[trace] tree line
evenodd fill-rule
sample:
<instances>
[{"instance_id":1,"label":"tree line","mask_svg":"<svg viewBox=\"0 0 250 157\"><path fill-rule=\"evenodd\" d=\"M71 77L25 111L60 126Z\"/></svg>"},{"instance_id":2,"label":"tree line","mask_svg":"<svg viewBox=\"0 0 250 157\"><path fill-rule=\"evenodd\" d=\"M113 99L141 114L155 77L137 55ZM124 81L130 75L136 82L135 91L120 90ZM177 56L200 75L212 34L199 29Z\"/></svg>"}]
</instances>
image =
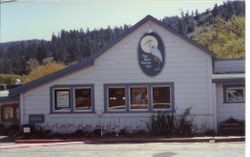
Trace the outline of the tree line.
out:
<instances>
[{"instance_id":1,"label":"tree line","mask_svg":"<svg viewBox=\"0 0 250 157\"><path fill-rule=\"evenodd\" d=\"M30 73L31 69L28 61L36 60L39 65L43 65L46 58L53 58L54 61L62 63L66 65L74 64L74 63L85 59L92 55L96 50L101 48L110 42L116 39L116 38L130 27L129 25L124 25L124 26L112 28L111 27L92 30L87 29L73 30L68 31L62 30L57 34L53 34L50 41L40 40L32 40L18 41L0 44L0 74L13 74L26 75ZM196 10L191 12L182 12L180 18L179 16L165 17L160 21L179 32L199 42L210 49L212 48L208 45L213 43L214 41L201 42L199 36L201 36L201 26L204 30L213 29L219 25L225 24L221 21L218 25L218 18L219 18L225 21L229 21L236 16L242 16L244 22L245 10L245 1L229 1L219 6L215 5L213 9L200 13ZM226 54L220 55L220 49L215 49L216 53L225 58L229 58L244 57L245 50L241 46L240 50L244 51L242 55L238 55ZM235 33L236 37L239 34ZM244 41L244 37L241 37ZM236 41L240 42L241 40Z\"/></svg>"}]
</instances>

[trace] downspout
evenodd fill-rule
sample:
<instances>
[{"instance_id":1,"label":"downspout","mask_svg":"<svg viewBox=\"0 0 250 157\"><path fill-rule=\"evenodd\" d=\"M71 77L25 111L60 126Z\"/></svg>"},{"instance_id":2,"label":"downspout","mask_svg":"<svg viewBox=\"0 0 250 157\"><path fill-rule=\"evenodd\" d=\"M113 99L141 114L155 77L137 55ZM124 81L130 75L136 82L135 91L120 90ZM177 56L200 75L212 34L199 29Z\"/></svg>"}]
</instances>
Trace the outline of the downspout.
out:
<instances>
[{"instance_id":1,"label":"downspout","mask_svg":"<svg viewBox=\"0 0 250 157\"><path fill-rule=\"evenodd\" d=\"M22 92L20 95L19 111L19 126L21 130L21 125L23 124L24 120L23 121L24 116L23 112L24 114L23 110L24 112L24 95Z\"/></svg>"}]
</instances>

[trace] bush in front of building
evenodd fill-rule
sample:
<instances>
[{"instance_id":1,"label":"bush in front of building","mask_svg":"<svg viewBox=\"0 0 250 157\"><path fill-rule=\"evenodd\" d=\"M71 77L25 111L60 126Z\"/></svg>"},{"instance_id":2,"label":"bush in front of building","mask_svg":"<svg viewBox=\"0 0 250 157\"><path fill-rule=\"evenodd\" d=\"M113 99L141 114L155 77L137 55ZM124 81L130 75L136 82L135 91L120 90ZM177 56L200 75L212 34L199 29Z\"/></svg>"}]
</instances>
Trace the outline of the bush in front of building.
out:
<instances>
[{"instance_id":1,"label":"bush in front of building","mask_svg":"<svg viewBox=\"0 0 250 157\"><path fill-rule=\"evenodd\" d=\"M191 107L185 109L184 113L178 118L172 113L168 113L163 111L160 111L155 114L152 115L149 122L146 123L148 130L150 135L157 136L163 136L161 135L168 136L189 136L193 134L194 127L192 119L188 119L189 114L190 116Z\"/></svg>"},{"instance_id":2,"label":"bush in front of building","mask_svg":"<svg viewBox=\"0 0 250 157\"><path fill-rule=\"evenodd\" d=\"M179 119L174 118L175 122L175 125L173 125L174 129L174 132L179 135L181 135L188 136L193 134L194 133L193 130L194 130L193 119L188 119L189 114L190 116L191 107L190 107L186 109L185 109L184 113L181 115Z\"/></svg>"},{"instance_id":3,"label":"bush in front of building","mask_svg":"<svg viewBox=\"0 0 250 157\"><path fill-rule=\"evenodd\" d=\"M152 115L149 120L146 124L147 128L143 130L142 128L138 129L131 130L131 128L127 128L125 127L118 130L110 126L105 126L107 127L101 126L91 127L87 125L78 129L72 133L68 133L64 134L52 132L49 130L44 130L38 127L40 129L35 129L30 137L35 138L67 138L100 137L142 137L159 136L170 137L205 136L212 136L217 135L215 131L209 128L205 124L202 130L197 131L197 127L193 124L193 120L190 114L192 108L186 108L182 114L177 116L173 113L170 113L162 111L157 112ZM225 122L232 122L232 119L230 121L228 120Z\"/></svg>"},{"instance_id":4,"label":"bush in front of building","mask_svg":"<svg viewBox=\"0 0 250 157\"><path fill-rule=\"evenodd\" d=\"M3 135L4 133L4 125L0 123L0 135Z\"/></svg>"},{"instance_id":5,"label":"bush in front of building","mask_svg":"<svg viewBox=\"0 0 250 157\"><path fill-rule=\"evenodd\" d=\"M19 134L19 125L17 124L13 124L9 126L4 128L4 132L3 133L9 136L14 136Z\"/></svg>"},{"instance_id":6,"label":"bush in front of building","mask_svg":"<svg viewBox=\"0 0 250 157\"><path fill-rule=\"evenodd\" d=\"M86 137L88 134L89 133L85 131L80 129L77 129L73 134L74 137Z\"/></svg>"},{"instance_id":7,"label":"bush in front of building","mask_svg":"<svg viewBox=\"0 0 250 157\"><path fill-rule=\"evenodd\" d=\"M153 135L171 135L174 131L174 116L172 113L171 115L165 112L160 112L160 111L155 114L152 115L149 122L147 123L146 124L150 134Z\"/></svg>"}]
</instances>

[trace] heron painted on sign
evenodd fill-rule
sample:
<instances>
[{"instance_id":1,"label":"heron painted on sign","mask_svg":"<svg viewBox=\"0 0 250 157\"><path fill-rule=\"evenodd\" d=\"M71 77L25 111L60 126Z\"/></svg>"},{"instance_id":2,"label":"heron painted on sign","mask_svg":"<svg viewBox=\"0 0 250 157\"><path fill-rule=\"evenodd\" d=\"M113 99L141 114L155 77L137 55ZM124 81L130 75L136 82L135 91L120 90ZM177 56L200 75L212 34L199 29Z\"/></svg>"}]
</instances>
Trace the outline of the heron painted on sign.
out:
<instances>
[{"instance_id":1,"label":"heron painted on sign","mask_svg":"<svg viewBox=\"0 0 250 157\"><path fill-rule=\"evenodd\" d=\"M154 43L153 40L149 40L144 44L147 45L148 45L148 47L150 50L152 55L162 62L162 55L160 51L157 47L157 44Z\"/></svg>"}]
</instances>

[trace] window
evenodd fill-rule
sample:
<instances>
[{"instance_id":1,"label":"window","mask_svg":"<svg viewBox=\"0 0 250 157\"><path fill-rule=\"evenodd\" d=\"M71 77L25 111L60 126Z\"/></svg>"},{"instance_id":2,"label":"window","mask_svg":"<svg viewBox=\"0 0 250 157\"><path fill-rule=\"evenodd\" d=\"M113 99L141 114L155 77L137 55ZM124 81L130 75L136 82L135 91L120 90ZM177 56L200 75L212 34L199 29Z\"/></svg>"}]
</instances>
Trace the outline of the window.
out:
<instances>
[{"instance_id":1,"label":"window","mask_svg":"<svg viewBox=\"0 0 250 157\"><path fill-rule=\"evenodd\" d=\"M118 88L113 87L112 88L108 88L108 110L125 110L126 108L126 101L125 92L125 88L121 87L116 87Z\"/></svg>"},{"instance_id":2,"label":"window","mask_svg":"<svg viewBox=\"0 0 250 157\"><path fill-rule=\"evenodd\" d=\"M7 105L2 105L1 110L1 118L3 122L15 122L19 119L18 110L17 104L9 104Z\"/></svg>"},{"instance_id":3,"label":"window","mask_svg":"<svg viewBox=\"0 0 250 157\"><path fill-rule=\"evenodd\" d=\"M68 89L56 89L55 92L54 99L55 103L55 107L54 109L58 111L69 111L70 109L70 90Z\"/></svg>"},{"instance_id":4,"label":"window","mask_svg":"<svg viewBox=\"0 0 250 157\"><path fill-rule=\"evenodd\" d=\"M10 106L7 106L3 108L3 116L5 120L15 119L14 118L14 108Z\"/></svg>"},{"instance_id":5,"label":"window","mask_svg":"<svg viewBox=\"0 0 250 157\"><path fill-rule=\"evenodd\" d=\"M79 113L87 113L94 112L95 108L94 103L93 97L94 99L94 85L90 84L71 84L69 85L55 85L51 87L50 86L51 101L50 99L51 105L51 113L58 113L62 112L62 113L66 112L75 113L81 114Z\"/></svg>"},{"instance_id":6,"label":"window","mask_svg":"<svg viewBox=\"0 0 250 157\"><path fill-rule=\"evenodd\" d=\"M135 110L148 109L148 92L147 87L131 87L130 90L130 108L131 110Z\"/></svg>"},{"instance_id":7,"label":"window","mask_svg":"<svg viewBox=\"0 0 250 157\"><path fill-rule=\"evenodd\" d=\"M91 110L92 106L91 95L91 88L77 88L79 89L74 89L74 109L77 111Z\"/></svg>"},{"instance_id":8,"label":"window","mask_svg":"<svg viewBox=\"0 0 250 157\"><path fill-rule=\"evenodd\" d=\"M226 87L226 93L225 91L226 97L226 102L231 103L237 103L244 102L245 98L244 97L244 87Z\"/></svg>"},{"instance_id":9,"label":"window","mask_svg":"<svg viewBox=\"0 0 250 157\"><path fill-rule=\"evenodd\" d=\"M105 106L105 112L117 112L115 111L122 112L148 112L162 110L169 111L173 111L174 113L174 92L174 83L137 83L139 84L133 83L124 83L120 84L105 84L104 86Z\"/></svg>"},{"instance_id":10,"label":"window","mask_svg":"<svg viewBox=\"0 0 250 157\"><path fill-rule=\"evenodd\" d=\"M153 88L152 86L152 93L153 91L152 99L153 97L152 101L153 109L170 109L171 101L171 99L170 92L171 94L170 87L162 86L156 87L158 86L154 86Z\"/></svg>"}]
</instances>

